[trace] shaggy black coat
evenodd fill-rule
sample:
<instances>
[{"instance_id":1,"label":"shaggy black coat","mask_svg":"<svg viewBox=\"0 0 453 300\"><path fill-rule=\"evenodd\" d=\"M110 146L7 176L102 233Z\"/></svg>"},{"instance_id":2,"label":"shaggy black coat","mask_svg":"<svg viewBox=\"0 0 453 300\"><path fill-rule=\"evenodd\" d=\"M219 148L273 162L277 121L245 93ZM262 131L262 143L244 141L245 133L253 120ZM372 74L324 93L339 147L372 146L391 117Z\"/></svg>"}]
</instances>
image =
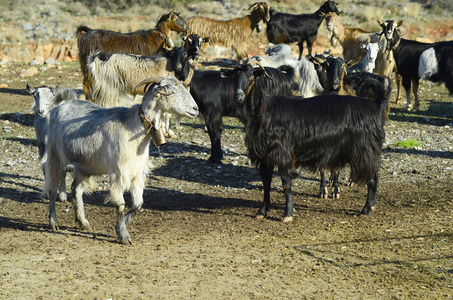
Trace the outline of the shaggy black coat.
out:
<instances>
[{"instance_id":1,"label":"shaggy black coat","mask_svg":"<svg viewBox=\"0 0 453 300\"><path fill-rule=\"evenodd\" d=\"M259 81L255 80L254 86L245 98L240 119L244 122L246 135L245 140L251 162L259 168L264 188L264 202L257 216L265 216L270 207L270 187L273 170L277 169L281 177L287 202L283 221L290 221L293 217L293 206L291 192L291 181L299 175L298 168L302 167L312 171L329 170L334 173L349 164L351 169L351 180L355 183L368 183L368 195L366 204L362 210L362 214L369 214L376 202L377 181L380 162L381 148L385 137L383 112L388 102L381 94L377 101L352 96L322 95L308 99L280 96L269 96L263 93Z\"/></svg>"}]
</instances>

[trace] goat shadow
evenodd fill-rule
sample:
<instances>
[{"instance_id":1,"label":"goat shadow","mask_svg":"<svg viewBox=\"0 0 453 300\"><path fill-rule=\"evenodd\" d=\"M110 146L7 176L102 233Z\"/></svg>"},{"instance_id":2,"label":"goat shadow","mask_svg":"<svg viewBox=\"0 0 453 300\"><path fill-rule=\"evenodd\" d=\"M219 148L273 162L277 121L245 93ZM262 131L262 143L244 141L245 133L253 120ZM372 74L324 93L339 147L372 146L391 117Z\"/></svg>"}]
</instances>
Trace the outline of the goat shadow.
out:
<instances>
[{"instance_id":1,"label":"goat shadow","mask_svg":"<svg viewBox=\"0 0 453 300\"><path fill-rule=\"evenodd\" d=\"M442 127L449 124L453 124L453 107L451 103L443 102L432 100L419 100L428 104L428 109L420 111L414 112L409 112L402 108L398 108L392 107L389 114L389 119L393 121L405 122L409 122L422 124L431 125Z\"/></svg>"}]
</instances>

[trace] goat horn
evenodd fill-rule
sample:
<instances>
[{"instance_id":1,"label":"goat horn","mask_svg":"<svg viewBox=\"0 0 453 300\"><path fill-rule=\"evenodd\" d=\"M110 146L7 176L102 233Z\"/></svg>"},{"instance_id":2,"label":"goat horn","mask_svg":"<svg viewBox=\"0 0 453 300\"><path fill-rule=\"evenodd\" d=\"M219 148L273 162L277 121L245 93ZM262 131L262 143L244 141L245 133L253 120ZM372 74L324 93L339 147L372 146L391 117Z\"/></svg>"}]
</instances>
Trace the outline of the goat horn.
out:
<instances>
[{"instance_id":1,"label":"goat horn","mask_svg":"<svg viewBox=\"0 0 453 300\"><path fill-rule=\"evenodd\" d=\"M274 79L266 72L266 71L264 67L260 62L255 59L250 59L252 60L262 69L266 77L267 77L272 80ZM250 61L249 62L250 64Z\"/></svg>"},{"instance_id":2,"label":"goat horn","mask_svg":"<svg viewBox=\"0 0 453 300\"><path fill-rule=\"evenodd\" d=\"M253 58L252 58L248 61L248 65L249 64L253 66L256 64L256 65L260 65L259 61L257 59Z\"/></svg>"},{"instance_id":3,"label":"goat horn","mask_svg":"<svg viewBox=\"0 0 453 300\"><path fill-rule=\"evenodd\" d=\"M135 90L136 90L141 86L147 84L157 83L157 84L161 82L164 77L150 77L140 82L134 89Z\"/></svg>"},{"instance_id":4,"label":"goat horn","mask_svg":"<svg viewBox=\"0 0 453 300\"><path fill-rule=\"evenodd\" d=\"M258 5L258 3L255 3L251 5L248 9L248 10L252 10L256 8Z\"/></svg>"}]
</instances>

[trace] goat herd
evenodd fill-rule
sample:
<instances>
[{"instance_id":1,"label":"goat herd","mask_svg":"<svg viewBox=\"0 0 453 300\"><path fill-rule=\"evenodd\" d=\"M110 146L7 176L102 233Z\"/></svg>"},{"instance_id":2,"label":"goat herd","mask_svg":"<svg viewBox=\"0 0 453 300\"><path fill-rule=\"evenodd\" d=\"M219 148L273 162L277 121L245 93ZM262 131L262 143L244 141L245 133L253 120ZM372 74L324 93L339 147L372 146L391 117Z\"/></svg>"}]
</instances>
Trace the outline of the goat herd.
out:
<instances>
[{"instance_id":1,"label":"goat herd","mask_svg":"<svg viewBox=\"0 0 453 300\"><path fill-rule=\"evenodd\" d=\"M106 201L114 203L117 213L116 231L119 243L130 244L131 238L126 227L143 203L143 195L148 169L149 144L152 139L157 146L166 142L163 133L170 132L168 117L203 117L211 142L211 162L220 164L223 156L221 148L222 116L236 117L244 124L245 138L249 159L259 169L264 189L264 201L256 217L265 217L270 207L271 180L275 169L280 173L286 200L283 222L293 220L292 181L298 176L300 167L321 172L320 197L327 197L325 171L330 171L333 178L333 197L339 198L338 172L349 164L351 182L367 184L368 196L361 213L367 215L375 208L381 149L385 137L384 128L391 89L389 75L401 76L407 95L407 110L419 109L417 90L419 78L444 81L453 94L453 41L427 44L401 39L400 25L390 20L378 23L383 29L375 32L343 26L339 20L341 13L333 1L327 1L313 14L294 15L276 12L265 2L253 3L247 16L224 21L197 16L185 20L174 11L161 15L155 28L125 34L82 26L77 27L79 57L86 100L78 100L79 95L70 88L32 87L27 84L27 91L34 96L35 128L42 168L45 175L44 195L49 195L49 226L57 231L56 200L66 201L65 174L71 171L73 180L71 188L76 221L84 231L92 229L84 213L82 196L93 175L108 174L110 182L110 193ZM203 48L208 44L233 48L240 63L246 58L248 39L254 29L260 33L262 23L266 23L270 45L264 55L253 57L233 69L197 70L195 66ZM342 43L344 57L335 57L327 53L312 55L312 45L322 20L326 20L331 44ZM183 34L181 47L175 47L170 37L172 31ZM133 205L126 211L123 194L128 189L131 193ZM293 59L289 42L299 45L299 59ZM410 83L414 83L415 105L410 104ZM293 96L293 86L297 77L300 96ZM304 40L310 55L302 57Z\"/></svg>"}]
</instances>

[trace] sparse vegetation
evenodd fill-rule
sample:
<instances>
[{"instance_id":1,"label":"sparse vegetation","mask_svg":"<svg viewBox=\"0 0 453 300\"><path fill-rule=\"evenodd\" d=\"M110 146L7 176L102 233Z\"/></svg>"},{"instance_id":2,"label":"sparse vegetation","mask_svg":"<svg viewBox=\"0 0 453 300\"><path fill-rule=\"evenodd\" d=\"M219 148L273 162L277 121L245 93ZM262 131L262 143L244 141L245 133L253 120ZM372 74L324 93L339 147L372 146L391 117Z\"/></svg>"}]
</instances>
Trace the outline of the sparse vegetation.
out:
<instances>
[{"instance_id":1,"label":"sparse vegetation","mask_svg":"<svg viewBox=\"0 0 453 300\"><path fill-rule=\"evenodd\" d=\"M422 146L422 142L415 139L409 139L405 140L399 141L395 143L395 146L400 147L406 148L409 149L415 149L413 148Z\"/></svg>"}]
</instances>

